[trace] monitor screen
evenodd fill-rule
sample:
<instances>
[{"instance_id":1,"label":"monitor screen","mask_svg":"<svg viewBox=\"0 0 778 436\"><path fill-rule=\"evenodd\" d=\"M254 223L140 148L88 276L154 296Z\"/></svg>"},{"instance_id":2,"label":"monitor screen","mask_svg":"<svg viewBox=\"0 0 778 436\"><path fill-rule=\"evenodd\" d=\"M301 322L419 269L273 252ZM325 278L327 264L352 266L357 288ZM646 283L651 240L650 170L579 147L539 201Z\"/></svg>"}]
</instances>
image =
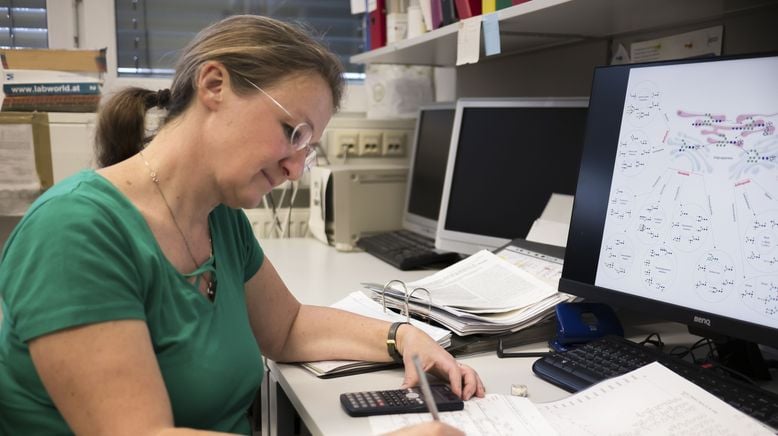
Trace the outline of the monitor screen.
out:
<instances>
[{"instance_id":1,"label":"monitor screen","mask_svg":"<svg viewBox=\"0 0 778 436\"><path fill-rule=\"evenodd\" d=\"M649 312L660 317L698 327L704 333L720 333L753 342L778 346L778 136L774 130L778 117L778 55L755 55L730 58L711 58L660 63L602 67L595 70L582 158L560 290L618 306Z\"/></svg>"},{"instance_id":2,"label":"monitor screen","mask_svg":"<svg viewBox=\"0 0 778 436\"><path fill-rule=\"evenodd\" d=\"M587 100L579 98L524 98L520 99L462 99L458 101L445 180L436 240L436 248L467 254L471 254L481 249L494 249L516 238L525 238L533 223L540 216L553 193L574 195L586 119Z\"/></svg>"},{"instance_id":3,"label":"monitor screen","mask_svg":"<svg viewBox=\"0 0 778 436\"><path fill-rule=\"evenodd\" d=\"M404 228L415 231L433 238L437 229L437 223L441 197L455 110L455 102L421 107L418 116L413 147L411 152L410 173L403 224Z\"/></svg>"}]
</instances>

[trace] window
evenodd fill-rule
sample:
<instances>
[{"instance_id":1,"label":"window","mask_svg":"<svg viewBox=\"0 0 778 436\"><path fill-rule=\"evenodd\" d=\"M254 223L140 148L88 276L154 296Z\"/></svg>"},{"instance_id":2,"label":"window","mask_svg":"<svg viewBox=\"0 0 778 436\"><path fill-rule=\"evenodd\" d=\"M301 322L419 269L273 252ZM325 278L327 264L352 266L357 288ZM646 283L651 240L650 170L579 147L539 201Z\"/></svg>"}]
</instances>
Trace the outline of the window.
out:
<instances>
[{"instance_id":1,"label":"window","mask_svg":"<svg viewBox=\"0 0 778 436\"><path fill-rule=\"evenodd\" d=\"M348 63L350 56L364 50L362 15L350 15L350 2L343 0L185 0L115 0L117 41L118 76L161 76L172 75L178 52L201 29L211 23L227 16L238 14L255 14L269 16L286 21L301 21L315 29L332 51L339 55L349 73L346 78L360 78L364 67Z\"/></svg>"},{"instance_id":2,"label":"window","mask_svg":"<svg viewBox=\"0 0 778 436\"><path fill-rule=\"evenodd\" d=\"M0 47L5 48L48 48L48 38L46 8L46 0L2 0L0 4Z\"/></svg>"}]
</instances>

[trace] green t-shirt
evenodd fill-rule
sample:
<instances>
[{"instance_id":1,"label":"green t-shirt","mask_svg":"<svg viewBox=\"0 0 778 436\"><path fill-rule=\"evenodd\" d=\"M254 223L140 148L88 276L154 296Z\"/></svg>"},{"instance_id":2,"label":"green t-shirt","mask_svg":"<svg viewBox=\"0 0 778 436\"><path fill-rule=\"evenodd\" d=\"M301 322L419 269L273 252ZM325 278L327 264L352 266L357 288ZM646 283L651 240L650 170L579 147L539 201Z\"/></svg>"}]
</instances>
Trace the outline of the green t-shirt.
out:
<instances>
[{"instance_id":1,"label":"green t-shirt","mask_svg":"<svg viewBox=\"0 0 778 436\"><path fill-rule=\"evenodd\" d=\"M217 294L213 303L195 289L167 260L142 215L127 198L102 176L90 170L81 172L51 188L35 202L7 240L0 262L0 297L3 301L3 322L0 328L0 434L72 434L44 388L31 360L27 344L33 338L73 326L122 319L138 319L146 322L172 405L176 425L248 434L250 431L247 411L261 383L263 368L260 352L250 327L245 300L244 283L257 272L264 258L244 212L221 205L210 214L209 221L216 264Z\"/></svg>"}]
</instances>

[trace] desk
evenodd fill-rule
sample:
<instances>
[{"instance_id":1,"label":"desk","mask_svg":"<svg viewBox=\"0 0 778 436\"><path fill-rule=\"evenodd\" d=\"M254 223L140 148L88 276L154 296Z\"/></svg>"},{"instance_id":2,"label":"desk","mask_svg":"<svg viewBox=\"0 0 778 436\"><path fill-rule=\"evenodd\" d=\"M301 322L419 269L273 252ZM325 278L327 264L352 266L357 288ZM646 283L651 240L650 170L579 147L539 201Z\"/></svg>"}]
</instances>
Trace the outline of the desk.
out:
<instances>
[{"instance_id":1,"label":"desk","mask_svg":"<svg viewBox=\"0 0 778 436\"><path fill-rule=\"evenodd\" d=\"M339 395L344 392L383 389L397 389L402 382L403 370L397 369L331 379L320 379L298 365L284 364L268 361L268 373L262 389L263 405L263 435L293 434L293 411L297 412L308 430L314 435L370 435L369 418L351 418L343 411L339 402ZM329 305L351 292L361 289L360 282L384 283L392 279L413 280L429 275L431 271L401 271L363 252L346 253L339 252L314 239L275 239L261 241L262 247L292 292L301 302L309 304ZM534 358L498 359L494 353L458 358L478 371L488 392L510 394L511 383L527 385L530 397L535 403L556 400L571 394L533 376L531 368ZM649 323L629 327L629 336L641 339L653 332L660 332L664 341L669 344L693 343L684 326L672 323ZM543 343L521 349L528 351L546 351Z\"/></svg>"}]
</instances>

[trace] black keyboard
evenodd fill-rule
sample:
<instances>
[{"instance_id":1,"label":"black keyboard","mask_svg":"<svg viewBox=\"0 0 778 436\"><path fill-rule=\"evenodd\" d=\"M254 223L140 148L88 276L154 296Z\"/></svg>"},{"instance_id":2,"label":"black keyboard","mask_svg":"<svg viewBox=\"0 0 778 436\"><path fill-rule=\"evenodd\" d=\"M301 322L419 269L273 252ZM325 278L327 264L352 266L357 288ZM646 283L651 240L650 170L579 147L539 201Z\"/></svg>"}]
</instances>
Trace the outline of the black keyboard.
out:
<instances>
[{"instance_id":1,"label":"black keyboard","mask_svg":"<svg viewBox=\"0 0 778 436\"><path fill-rule=\"evenodd\" d=\"M434 264L450 264L459 260L458 254L450 252L445 252L435 249L433 239L407 230L396 230L363 237L358 240L356 245L372 255L402 270L406 270L428 266Z\"/></svg>"},{"instance_id":2,"label":"black keyboard","mask_svg":"<svg viewBox=\"0 0 778 436\"><path fill-rule=\"evenodd\" d=\"M718 372L704 368L679 358L616 336L608 336L563 353L554 353L536 361L533 365L533 371L537 376L570 392L576 392L608 378L621 375L650 363L657 361L687 379L743 412L766 424L774 429L778 429L778 394L760 388L740 381Z\"/></svg>"}]
</instances>

